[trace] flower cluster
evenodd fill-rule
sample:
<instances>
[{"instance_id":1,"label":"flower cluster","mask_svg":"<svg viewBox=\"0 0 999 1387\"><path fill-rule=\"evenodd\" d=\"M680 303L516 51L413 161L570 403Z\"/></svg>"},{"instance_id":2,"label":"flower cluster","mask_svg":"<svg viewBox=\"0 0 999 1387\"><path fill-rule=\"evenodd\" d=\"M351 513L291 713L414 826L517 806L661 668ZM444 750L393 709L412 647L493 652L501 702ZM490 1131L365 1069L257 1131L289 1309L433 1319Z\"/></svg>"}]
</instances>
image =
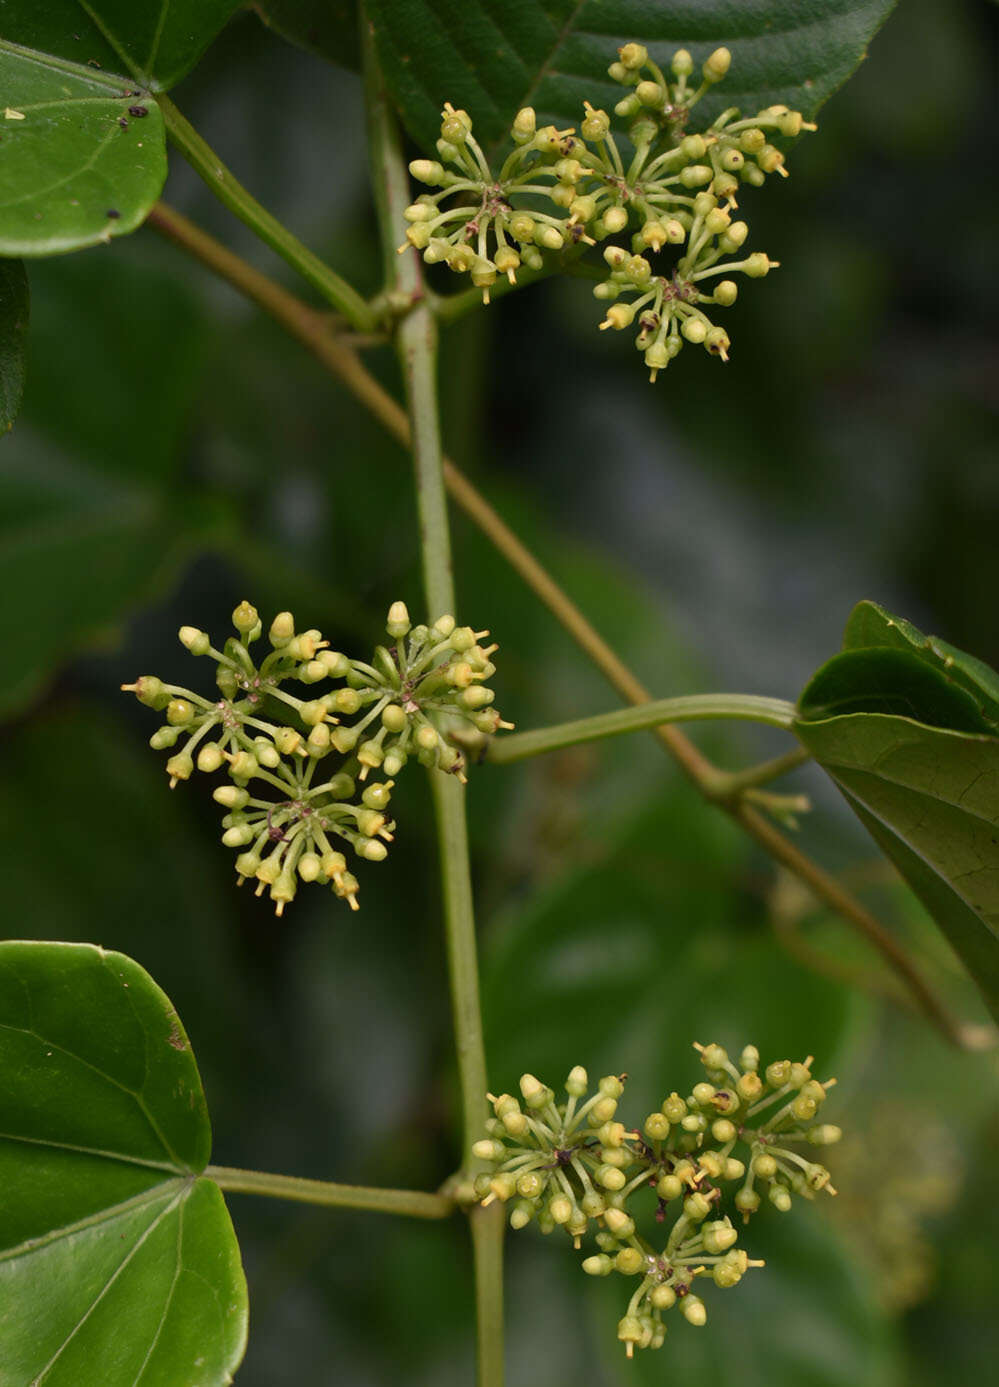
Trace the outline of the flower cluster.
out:
<instances>
[{"instance_id":1,"label":"flower cluster","mask_svg":"<svg viewBox=\"0 0 999 1387\"><path fill-rule=\"evenodd\" d=\"M827 1168L809 1159L806 1148L829 1145L841 1139L838 1126L814 1122L834 1080L819 1082L811 1074L812 1057L800 1063L782 1060L761 1069L758 1049L745 1046L736 1066L720 1045L697 1046L706 1075L685 1098L674 1092L634 1131L616 1118L626 1076L604 1076L590 1097L586 1070L574 1067L564 1084L568 1099L557 1104L553 1090L528 1073L520 1079L521 1100L509 1094L490 1098L495 1116L486 1122L487 1137L475 1144L473 1154L493 1168L474 1177L474 1196L485 1204L498 1199L510 1204L510 1224L517 1229L535 1220L543 1233L563 1226L577 1249L592 1227L599 1251L584 1258L583 1271L596 1277L616 1273L640 1279L617 1330L630 1358L636 1347L660 1348L666 1334L663 1313L677 1305L689 1324L704 1325L708 1312L695 1287L709 1278L718 1288L734 1287L750 1268L763 1266L740 1248L729 1208L746 1222L765 1197L778 1211L788 1211L796 1194L811 1200L820 1189L835 1195ZM671 1227L652 1241L639 1232L640 1210L628 1211L631 1197L650 1189L655 1195L654 1221Z\"/></svg>"},{"instance_id":2,"label":"flower cluster","mask_svg":"<svg viewBox=\"0 0 999 1387\"><path fill-rule=\"evenodd\" d=\"M437 160L418 159L409 166L414 178L438 191L420 196L407 210L407 243L419 249L428 263L444 262L455 272L468 273L488 303L490 286L503 274L513 282L521 265L541 270L545 251L561 251L630 233L628 243L607 245L604 255L610 274L593 289L599 300L612 301L601 327L623 329L638 321L637 343L654 379L688 340L727 360L729 336L712 322L704 307L732 305L739 290L732 274L762 277L777 264L760 251L736 259L749 233L745 221L732 219L741 186L760 186L771 172L786 175L783 152L771 141L816 128L797 112L777 104L744 119L732 106L701 133L688 131L692 110L703 95L727 75L732 58L727 48L716 49L702 65L700 84L692 85L693 59L685 49L674 53L668 78L641 44L629 43L621 48L608 73L629 89L614 111L626 123L627 149L613 136L610 114L585 102L579 130L538 127L533 107L518 111L511 130L514 148L496 173L491 170L465 111L444 106ZM668 267L657 262L663 249L672 248L676 257Z\"/></svg>"},{"instance_id":3,"label":"flower cluster","mask_svg":"<svg viewBox=\"0 0 999 1387\"><path fill-rule=\"evenodd\" d=\"M258 895L268 888L279 916L302 882L324 882L356 910L358 885L336 840L367 861L384 860L395 826L387 815L394 779L411 759L464 779L464 754L454 743L455 736L480 737L511 726L497 714L487 681L496 670L490 657L498 647L479 644L489 633L458 626L453 616L441 616L431 625L412 626L404 603L391 605L386 629L394 644L376 647L370 664L332 650L319 630L297 631L292 613L278 613L268 629L269 650L257 663L249 648L261 638L263 627L255 608L245 601L233 613L234 634L217 650L206 632L185 625L178 636L190 653L214 660L216 692L210 698L147 675L123 687L167 719L150 740L155 750L173 749L166 766L172 787L195 772L225 772L229 781L214 789L214 799L225 809L223 843L240 851L235 866L240 880L256 879ZM288 691L287 683L307 686L305 698ZM388 778L368 781L373 770Z\"/></svg>"}]
</instances>

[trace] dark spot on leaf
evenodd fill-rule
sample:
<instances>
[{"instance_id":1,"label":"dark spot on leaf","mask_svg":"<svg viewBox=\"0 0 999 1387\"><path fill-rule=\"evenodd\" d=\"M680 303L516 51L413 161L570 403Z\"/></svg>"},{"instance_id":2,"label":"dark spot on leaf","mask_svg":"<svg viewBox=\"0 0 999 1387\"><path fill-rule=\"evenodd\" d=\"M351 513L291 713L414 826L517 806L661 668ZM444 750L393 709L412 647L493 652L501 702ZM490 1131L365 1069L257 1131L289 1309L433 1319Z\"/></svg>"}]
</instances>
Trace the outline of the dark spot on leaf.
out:
<instances>
[{"instance_id":1,"label":"dark spot on leaf","mask_svg":"<svg viewBox=\"0 0 999 1387\"><path fill-rule=\"evenodd\" d=\"M127 108L130 115L136 118L141 118L148 115L148 108L141 105L134 105Z\"/></svg>"},{"instance_id":2,"label":"dark spot on leaf","mask_svg":"<svg viewBox=\"0 0 999 1387\"><path fill-rule=\"evenodd\" d=\"M107 218L112 219L116 219L120 218L121 214L119 210L113 209L109 209L106 213Z\"/></svg>"},{"instance_id":3,"label":"dark spot on leaf","mask_svg":"<svg viewBox=\"0 0 999 1387\"><path fill-rule=\"evenodd\" d=\"M129 126L129 122L125 117L121 117L118 121L119 126L123 129L127 130Z\"/></svg>"}]
</instances>

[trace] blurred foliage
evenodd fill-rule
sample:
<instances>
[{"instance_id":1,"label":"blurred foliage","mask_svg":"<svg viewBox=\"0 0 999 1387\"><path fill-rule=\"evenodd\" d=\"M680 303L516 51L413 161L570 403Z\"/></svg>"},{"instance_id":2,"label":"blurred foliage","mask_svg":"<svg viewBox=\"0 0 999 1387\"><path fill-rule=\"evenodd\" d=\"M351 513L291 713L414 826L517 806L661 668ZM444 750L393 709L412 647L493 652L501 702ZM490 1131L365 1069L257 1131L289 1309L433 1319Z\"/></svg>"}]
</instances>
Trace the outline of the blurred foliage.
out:
<instances>
[{"instance_id":1,"label":"blurred foliage","mask_svg":"<svg viewBox=\"0 0 999 1387\"><path fill-rule=\"evenodd\" d=\"M282 921L234 882L204 781L168 791L144 711L116 688L145 670L180 676L188 659L173 635L183 620L218 630L244 595L267 611L287 606L339 644L368 646L394 597L420 612L414 502L404 457L294 343L149 231L31 270L33 325L24 413L0 446L4 875L9 935L92 940L133 955L177 1003L200 1061L222 1162L338 1179L434 1187L454 1164L456 1097L429 805L418 777L399 787L399 836L387 863L366 868L361 918L306 893ZM754 241L784 265L734 308L736 352L729 367L692 352L653 388L628 344L595 331L600 309L576 280L528 289L448 330L442 360L447 446L659 696L724 687L791 697L837 641L848 609L865 595L999 664L996 546L994 188L980 173L998 15L984 0L907 0L872 45L869 63L821 113L819 133L794 151L789 182L753 200ZM524 1063L558 1076L576 1062L631 1071L636 1089L650 1096L693 1077L692 1039L809 1050L841 1077L832 1118L862 1135L833 1169L842 1197L783 1226L775 1213L758 1221L765 1271L711 1300L704 1333L683 1325L638 1369L644 1382L712 1370L718 1381L898 1387L981 1378L999 1353L992 1219L999 1200L995 1060L956 1055L882 994L890 984L850 932L809 905L774 932L774 868L692 795L650 739L635 737L510 769L480 770L469 789L493 1083L508 1086ZM275 1387L333 1378L360 1387L466 1384L471 1372L470 1256L464 1229L232 1199L250 1281L252 1333L240 1383ZM178 103L260 200L367 292L379 286L357 81L241 17L176 92ZM613 695L469 524L455 515L459 618L490 626L501 645L497 702L522 728L613 707ZM578 1378L600 1387L634 1381L609 1333L621 1287L593 1286L560 1247L528 1231L510 1240L509 1363L517 1387ZM983 1017L974 994L910 897L877 867L859 828L812 768L788 782L815 795L801 845L856 882L969 1020ZM174 203L284 282L289 275L179 166L166 187ZM785 749L775 732L696 733L726 767ZM945 238L928 234L927 175L975 190L974 211L948 219ZM389 353L372 351L371 368L397 389ZM802 940L822 959L822 973L799 958Z\"/></svg>"}]
</instances>

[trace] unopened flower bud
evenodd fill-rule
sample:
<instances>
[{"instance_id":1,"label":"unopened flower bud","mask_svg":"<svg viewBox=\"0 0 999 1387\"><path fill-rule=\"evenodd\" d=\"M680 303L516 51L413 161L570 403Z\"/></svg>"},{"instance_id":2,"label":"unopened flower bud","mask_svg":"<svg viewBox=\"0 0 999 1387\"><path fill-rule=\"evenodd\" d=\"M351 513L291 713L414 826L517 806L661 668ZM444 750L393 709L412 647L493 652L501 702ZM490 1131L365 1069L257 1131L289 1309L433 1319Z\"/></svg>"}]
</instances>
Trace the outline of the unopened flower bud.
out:
<instances>
[{"instance_id":1,"label":"unopened flower bud","mask_svg":"<svg viewBox=\"0 0 999 1387\"><path fill-rule=\"evenodd\" d=\"M535 238L538 244L547 250L556 251L561 249L564 244L564 238L562 234L555 226L546 225L537 230Z\"/></svg>"},{"instance_id":2,"label":"unopened flower bud","mask_svg":"<svg viewBox=\"0 0 999 1387\"><path fill-rule=\"evenodd\" d=\"M705 80L713 84L722 80L729 71L731 64L731 53L726 47L720 47L711 53L702 66L702 73Z\"/></svg>"},{"instance_id":3,"label":"unopened flower bud","mask_svg":"<svg viewBox=\"0 0 999 1387\"><path fill-rule=\"evenodd\" d=\"M192 626L183 626L179 629L178 636L182 644L193 654L198 656L206 654L210 647L210 640L207 633Z\"/></svg>"},{"instance_id":4,"label":"unopened flower bud","mask_svg":"<svg viewBox=\"0 0 999 1387\"><path fill-rule=\"evenodd\" d=\"M218 770L224 764L225 758L221 747L214 743L208 743L199 749L197 759L197 768L204 773L212 773Z\"/></svg>"},{"instance_id":5,"label":"unopened flower bud","mask_svg":"<svg viewBox=\"0 0 999 1387\"><path fill-rule=\"evenodd\" d=\"M536 132L536 111L530 107L525 107L518 111L514 119L511 130L513 139L518 145L526 143L533 139Z\"/></svg>"},{"instance_id":6,"label":"unopened flower bud","mask_svg":"<svg viewBox=\"0 0 999 1387\"><path fill-rule=\"evenodd\" d=\"M635 1223L623 1210L611 1207L607 1209L604 1215L605 1227L619 1240L624 1240L632 1236L635 1231Z\"/></svg>"},{"instance_id":7,"label":"unopened flower bud","mask_svg":"<svg viewBox=\"0 0 999 1387\"><path fill-rule=\"evenodd\" d=\"M681 169L679 176L681 184L686 188L691 189L704 186L712 181L713 171L708 165L698 164L693 164Z\"/></svg>"},{"instance_id":8,"label":"unopened flower bud","mask_svg":"<svg viewBox=\"0 0 999 1387\"><path fill-rule=\"evenodd\" d=\"M808 1130L807 1139L811 1144L821 1146L834 1144L840 1141L842 1134L842 1129L838 1126L831 1124L823 1124Z\"/></svg>"},{"instance_id":9,"label":"unopened flower bud","mask_svg":"<svg viewBox=\"0 0 999 1387\"><path fill-rule=\"evenodd\" d=\"M565 1088L568 1094L579 1099L584 1096L588 1087L588 1078L587 1071L581 1066L574 1066L566 1079Z\"/></svg>"},{"instance_id":10,"label":"unopened flower bud","mask_svg":"<svg viewBox=\"0 0 999 1387\"><path fill-rule=\"evenodd\" d=\"M269 632L270 643L277 648L285 647L295 634L294 618L290 612L281 612L273 619Z\"/></svg>"}]
</instances>

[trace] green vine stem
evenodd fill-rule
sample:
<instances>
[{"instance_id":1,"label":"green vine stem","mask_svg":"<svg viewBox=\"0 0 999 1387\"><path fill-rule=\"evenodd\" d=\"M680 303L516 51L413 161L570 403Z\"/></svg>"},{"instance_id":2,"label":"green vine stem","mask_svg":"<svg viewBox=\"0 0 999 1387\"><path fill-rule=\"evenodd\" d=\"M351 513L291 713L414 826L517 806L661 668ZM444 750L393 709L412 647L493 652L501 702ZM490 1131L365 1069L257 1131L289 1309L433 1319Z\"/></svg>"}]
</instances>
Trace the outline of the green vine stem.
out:
<instances>
[{"instance_id":1,"label":"green vine stem","mask_svg":"<svg viewBox=\"0 0 999 1387\"><path fill-rule=\"evenodd\" d=\"M740 694L710 694L676 697L496 739L490 743L487 759L494 763L509 763L581 743L678 722L730 719L753 721L785 729L792 728L795 715L795 705L779 699Z\"/></svg>"},{"instance_id":2,"label":"green vine stem","mask_svg":"<svg viewBox=\"0 0 999 1387\"><path fill-rule=\"evenodd\" d=\"M225 1191L251 1194L330 1207L341 1207L430 1219L445 1218L452 1214L455 1207L453 1201L441 1194L416 1191L357 1186L227 1167L209 1165L203 1173Z\"/></svg>"},{"instance_id":3,"label":"green vine stem","mask_svg":"<svg viewBox=\"0 0 999 1387\"><path fill-rule=\"evenodd\" d=\"M409 298L416 306L397 324L396 339L406 390L420 525L422 566L428 611L435 615L455 610L455 600L436 377L437 324L429 304L423 301L421 270L415 256L394 257L395 232L409 199L408 175L395 122L383 89L367 27L362 23L370 146L388 279L400 298ZM485 1121L487 1080L478 979L477 949L463 787L454 777L430 772L440 857L447 950L463 1113L463 1159L466 1169L477 1165L471 1149ZM480 1387L502 1387L504 1376L503 1297L503 1246L505 1222L477 1207L470 1212L477 1306L477 1380Z\"/></svg>"},{"instance_id":4,"label":"green vine stem","mask_svg":"<svg viewBox=\"0 0 999 1387\"><path fill-rule=\"evenodd\" d=\"M371 331L376 325L375 316L361 295L304 245L251 196L166 95L158 94L157 99L171 141L219 200L294 269L359 332Z\"/></svg>"},{"instance_id":5,"label":"green vine stem","mask_svg":"<svg viewBox=\"0 0 999 1387\"><path fill-rule=\"evenodd\" d=\"M732 799L714 789L727 775L706 758L677 726L665 724L651 730L702 796L720 805L770 856L804 882L816 897L863 934L910 991L920 1011L948 1042L966 1050L982 1048L972 1031L950 1015L901 946L861 902L804 853L740 795ZM336 339L324 317L165 204L158 203L148 219L149 224L265 310L316 357L405 448L410 447L411 431L407 414L366 368L357 353ZM446 490L627 703L637 705L650 702L650 694L549 573L462 472L445 456L441 462Z\"/></svg>"}]
</instances>

